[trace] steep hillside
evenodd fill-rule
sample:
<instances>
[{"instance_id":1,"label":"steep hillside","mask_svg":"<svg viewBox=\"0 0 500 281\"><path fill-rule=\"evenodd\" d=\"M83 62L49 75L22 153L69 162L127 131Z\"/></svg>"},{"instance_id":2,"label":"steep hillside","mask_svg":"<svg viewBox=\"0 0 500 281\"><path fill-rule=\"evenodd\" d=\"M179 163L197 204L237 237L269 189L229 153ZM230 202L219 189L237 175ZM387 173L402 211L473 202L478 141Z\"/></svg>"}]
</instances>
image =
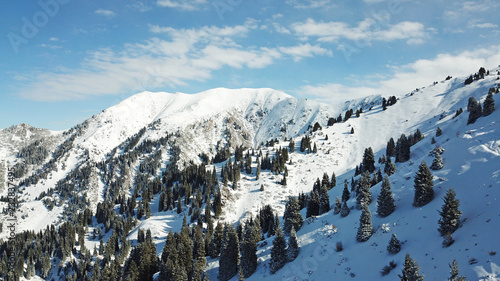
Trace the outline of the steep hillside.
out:
<instances>
[{"instance_id":1,"label":"steep hillside","mask_svg":"<svg viewBox=\"0 0 500 281\"><path fill-rule=\"evenodd\" d=\"M259 267L249 280L397 280L403 268L406 252L418 262L427 280L448 280L450 270L449 266L455 258L459 265L460 273L467 276L469 280L500 280L499 251L497 230L500 226L499 176L500 172L500 138L499 127L500 110L488 116L479 118L474 124L467 125L468 112L455 117L456 110L467 107L469 97L473 96L483 102L489 88L497 86L495 76L464 87L461 79L442 82L402 97L385 111L379 106L343 124L337 124L312 134L312 141L317 144L318 154L291 153L293 164L288 165L287 186L273 188L268 179L244 182L240 197L232 206L236 212L231 217L233 221L243 215L245 211L255 210L259 206L270 203L282 215L286 196L310 191L316 178L321 180L324 172L330 175L335 171L338 185L328 192L333 210L320 216L306 220L303 227L297 232L301 252L296 260L287 264L275 274L271 274L269 261L273 238L268 238L259 248ZM353 194L347 204L352 210L346 218L333 214L334 197L342 198L343 180L356 179L353 168L361 162L364 149L372 146L377 160L384 155L387 142L392 136L397 140L401 133L414 133L418 128L426 137L411 148L411 159L403 163L396 163L396 173L390 177L396 208L395 212L383 219L377 215L377 197L380 193L381 182L371 187L373 201L369 206L372 215L373 235L367 242L357 242L356 237L361 211L356 209L356 199ZM435 197L429 204L422 207L412 207L414 196L414 178L421 162L425 161L430 166L434 159L429 153L437 147L443 148L444 169L433 171ZM437 230L444 196L449 187L455 189L460 204L462 226L452 235L455 240L454 244L446 248L442 246L443 239ZM395 255L389 254L386 248L393 232L403 243L401 252ZM383 278L379 272L392 261L396 262L396 268ZM217 260L210 264L211 278L217 278ZM252 195L262 183L267 187L261 196ZM340 241L344 251L336 252L336 245ZM439 125L444 133L437 138L436 131ZM375 166L384 170L384 165L379 163ZM355 129L354 135L349 133L351 126Z\"/></svg>"},{"instance_id":2,"label":"steep hillside","mask_svg":"<svg viewBox=\"0 0 500 281\"><path fill-rule=\"evenodd\" d=\"M207 216L213 219L213 226L225 222L232 226L244 225L269 205L283 226L283 214L288 196L306 198L317 180L336 175L336 185L328 191L331 211L308 218L297 234L301 250L296 260L288 263L274 274L270 274L270 255L274 237L263 232L257 251L258 261L257 270L246 280L397 280L403 266L406 252L416 260L427 280L446 280L449 275L449 264L456 258L461 273L470 279L495 280L499 279L500 249L495 241L500 224L499 178L500 170L499 95L493 95L498 109L468 125L468 103L472 96L483 104L489 90L498 91L498 75L488 75L465 86L463 77L441 81L397 97L384 109L380 95L353 101L339 101L331 105L296 99L282 92L269 89L214 89L194 95L144 92L131 97L65 132L39 130L23 125L0 131L2 142L0 153L5 159L2 175L7 179L6 166L28 167L14 179L19 184L16 232L31 230L42 231L54 238L54 252L44 264L26 261L24 274L64 280L65 276L91 274L97 266L105 273L112 265L121 267L123 276L130 277L130 261L136 259L139 267L145 266L130 245L144 252L148 238L156 247L156 256L161 257L169 231L178 232L184 227L202 227L208 254L212 231L209 226ZM396 205L394 213L382 219L377 213L377 197L381 189L380 181L371 186L372 202L369 206L374 234L365 242L356 242L361 210L356 209L355 187L360 178L357 172L367 147L374 151L376 170L384 171L387 143L392 137L396 143L402 134L416 136L418 130L425 138L413 141L409 159L395 164L396 170L389 178ZM437 230L443 198L449 187L454 189L460 202L461 227L451 236L456 240L450 247L442 248L443 239ZM414 177L423 160L430 166L434 159L432 152L439 147L444 163L443 169L432 171L435 197L426 206L414 207ZM351 212L345 217L333 214L335 198L341 197L346 180L351 194L347 202ZM401 252L392 256L385 249L393 232L403 242ZM219 257L208 258L207 276L216 281L219 274ZM393 260L396 268L382 278L380 271ZM7 190L0 190L0 207L7 208ZM19 244L18 252L28 253L32 243ZM160 266L154 272L159 281L165 269ZM303 139L310 139L310 144L301 151ZM10 233L2 231L0 238L6 239ZM337 252L337 242L342 242L343 250ZM346 118L349 109L358 113ZM443 134L435 135L439 126ZM144 230L151 231L144 239ZM306 218L305 208L300 213Z\"/></svg>"}]
</instances>

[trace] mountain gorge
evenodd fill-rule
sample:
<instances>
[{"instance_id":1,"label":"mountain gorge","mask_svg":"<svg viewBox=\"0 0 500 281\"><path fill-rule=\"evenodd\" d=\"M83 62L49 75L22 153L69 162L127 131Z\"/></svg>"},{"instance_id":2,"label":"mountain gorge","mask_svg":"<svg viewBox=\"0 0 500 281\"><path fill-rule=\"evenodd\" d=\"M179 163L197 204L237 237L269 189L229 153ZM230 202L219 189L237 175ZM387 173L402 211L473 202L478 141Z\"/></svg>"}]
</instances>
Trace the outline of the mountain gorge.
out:
<instances>
[{"instance_id":1,"label":"mountain gorge","mask_svg":"<svg viewBox=\"0 0 500 281\"><path fill-rule=\"evenodd\" d=\"M231 271L221 252L224 247L214 241L230 235L234 227L242 250L245 233L260 223L255 243L256 265L247 280L397 280L405 267L405 253L415 259L427 280L448 280L451 261L456 260L462 274L473 280L495 280L500 279L498 235L500 224L500 149L499 110L472 118L475 100L482 107L491 95L498 108L499 70L493 69L473 79L450 77L414 91L392 97L373 96L357 100L342 100L329 105L294 97L273 89L214 89L196 94L142 92L122 101L66 131L56 132L20 125L0 130L1 177L0 195L3 214L0 251L2 255L1 273L28 279L85 280L236 280L239 274L221 274ZM297 199L304 222L296 231L299 254L278 270L273 270L273 243L286 223L285 213L291 196ZM462 214L458 229L447 238L450 245L443 245L443 238L437 230L444 198L450 187L456 192ZM442 167L432 171L433 197L425 206L414 206L415 177L423 162L431 166L437 154L442 157ZM363 178L368 170L370 203L363 203L371 216L371 230L367 241L356 240L363 207L357 208ZM378 199L385 175L391 187L396 210L384 218L378 213ZM10 181L17 184L15 243L9 225ZM387 151L391 137L398 150L408 137L409 159L399 159ZM401 252L390 255L386 249L393 233L401 240ZM322 194L322 212L310 213L315 190ZM338 215L336 198L343 198L347 215ZM374 168L368 169L366 163L367 150L373 152ZM171 254L182 250L191 252L187 258ZM349 192L344 201L345 185ZM146 261L140 256L153 257Z\"/></svg>"}]
</instances>

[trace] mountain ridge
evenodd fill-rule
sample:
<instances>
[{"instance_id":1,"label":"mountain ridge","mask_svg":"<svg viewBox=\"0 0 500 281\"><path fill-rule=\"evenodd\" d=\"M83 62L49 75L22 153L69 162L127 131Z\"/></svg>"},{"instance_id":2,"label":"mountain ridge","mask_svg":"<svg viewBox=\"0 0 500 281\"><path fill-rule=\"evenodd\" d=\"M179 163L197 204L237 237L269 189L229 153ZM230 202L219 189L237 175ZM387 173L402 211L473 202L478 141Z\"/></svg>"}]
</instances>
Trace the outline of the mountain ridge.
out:
<instances>
[{"instance_id":1,"label":"mountain ridge","mask_svg":"<svg viewBox=\"0 0 500 281\"><path fill-rule=\"evenodd\" d=\"M146 196L150 208L150 217L141 217L127 234L127 239L134 245L138 245L139 229L150 229L159 257L169 230L180 231L184 214L194 225L197 218L192 212L200 211L208 205L189 205L182 200L181 212L160 209L162 195L172 184L184 185L187 179L169 179L166 175L174 162L178 169L215 171L224 208L218 220L235 225L244 223L251 217L255 217L267 203L282 221L286 198L310 192L317 178L325 174L337 173L337 186L329 191L330 206L341 193L344 181L351 182L359 177L354 173L367 147L373 148L375 159L383 157L387 140L420 130L425 138L412 146L410 160L396 165L396 173L390 177L396 202L396 212L386 219L375 215L376 202L369 206L373 214L374 234L367 243L355 242L355 233L358 226L359 211L353 208L356 200L353 195L347 202L352 214L343 219L331 212L305 220L306 224L297 233L301 252L297 258L275 274L269 274L269 257L273 235L259 242L257 271L246 280L322 280L333 277L360 280L373 279L390 260L396 260L396 271L391 272L387 280L396 279L402 268L404 251L408 252L421 264L423 273L435 280L444 280L448 272L447 265L456 257L462 271L470 278L480 269L487 270L499 262L496 248L487 243L494 238L493 229L500 227L500 219L495 216L495 209L499 208L498 185L500 150L497 109L491 116L479 118L475 124L467 125L467 112L456 114L459 110L467 107L469 98L474 97L482 103L490 88L498 90L497 75L489 75L468 85L463 84L464 77L444 80L397 97L397 102L383 109L380 95L350 102L340 101L334 107L299 99L271 89L212 89L196 95L142 92L129 98L67 131L50 133L58 139L47 147L57 146L54 156L44 158L44 166L55 158L55 163L47 169L47 176L36 183L21 186L19 230L42 230L49 224L59 225L84 209L74 209L87 204L95 215L84 240L88 249L99 246L99 240L91 235L93 231L104 231L104 243L109 239L108 222L98 222L97 204L109 203L111 210L121 215L121 196L127 200L135 198L142 207ZM455 188L464 213L463 225L454 236L457 241L453 246L441 250L441 238L436 230L440 201L447 187ZM418 164L422 161L431 162L433 157L428 153L438 147L443 148L444 170L433 171L436 196L428 207L416 208L412 206L413 180ZM290 138L295 141L295 152L290 152L287 167L286 185L283 185L284 172L261 171L260 178L256 177L257 159L261 161L268 154L274 158L281 149L288 148ZM236 163L236 151L251 158L251 173L241 171L241 180L223 184L222 171L228 169L228 163ZM403 242L403 252L393 256L383 253L391 233L397 233ZM219 258L208 259L207 273L213 281L218 276ZM318 152L307 150L299 152L299 144L306 135ZM232 156L221 161L211 161L226 148ZM363 108L362 113L345 118L345 110ZM6 159L15 164L27 160L11 154ZM76 206L75 193L91 201ZM163 184L159 192L143 193L158 183ZM343 119L328 127L329 119L338 115ZM337 254L335 243L343 241L344 251ZM25 178L42 166L37 164L29 168ZM380 188L379 183L372 187L374 199ZM444 133L438 138L435 132L440 125ZM53 267L57 269L59 260L55 258ZM315 121L323 128L314 130ZM55 269L51 276L61 278ZM198 194L192 194L191 200L199 199ZM231 95L231 101L220 100ZM68 257L77 261L78 255ZM69 193L65 189L76 187ZM196 113L194 118L185 117Z\"/></svg>"}]
</instances>

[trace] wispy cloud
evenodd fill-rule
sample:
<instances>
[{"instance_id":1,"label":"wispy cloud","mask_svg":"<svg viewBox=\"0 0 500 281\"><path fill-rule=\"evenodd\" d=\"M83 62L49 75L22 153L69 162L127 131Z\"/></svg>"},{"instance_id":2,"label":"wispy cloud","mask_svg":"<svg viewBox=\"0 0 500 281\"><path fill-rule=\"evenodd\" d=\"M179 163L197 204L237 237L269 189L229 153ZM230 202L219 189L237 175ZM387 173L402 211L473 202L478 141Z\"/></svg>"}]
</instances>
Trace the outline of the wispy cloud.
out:
<instances>
[{"instance_id":1,"label":"wispy cloud","mask_svg":"<svg viewBox=\"0 0 500 281\"><path fill-rule=\"evenodd\" d=\"M299 61L306 57L312 57L316 55L325 56L332 56L332 54L331 50L328 50L319 46L320 45L312 45L308 43L306 44L302 44L297 46L287 47L280 47L279 50L284 54L286 54L292 56L295 61Z\"/></svg>"},{"instance_id":2,"label":"wispy cloud","mask_svg":"<svg viewBox=\"0 0 500 281\"><path fill-rule=\"evenodd\" d=\"M304 22L299 22L292 24L292 28L297 36L301 37L304 40L308 40L309 37L315 37L320 42L335 42L341 39L352 40L362 40L363 42L380 41L384 41L407 40L408 44L422 44L429 35L422 23L406 21L391 25L383 26L377 25L377 22L371 18L366 18L355 26L351 26L344 22L318 22L313 19L309 19Z\"/></svg>"},{"instance_id":3,"label":"wispy cloud","mask_svg":"<svg viewBox=\"0 0 500 281\"><path fill-rule=\"evenodd\" d=\"M61 46L52 44L48 44L42 43L44 44L40 44L40 47L51 49L60 49L63 47Z\"/></svg>"},{"instance_id":4,"label":"wispy cloud","mask_svg":"<svg viewBox=\"0 0 500 281\"><path fill-rule=\"evenodd\" d=\"M116 16L116 13L114 11L102 9L99 9L94 12L95 14L103 16L108 18L112 18Z\"/></svg>"},{"instance_id":5,"label":"wispy cloud","mask_svg":"<svg viewBox=\"0 0 500 281\"><path fill-rule=\"evenodd\" d=\"M493 0L484 0L480 1L461 1L455 2L450 4L448 9L443 12L444 18L450 20L462 20L465 18L478 17L476 15L490 12L500 8L500 2Z\"/></svg>"},{"instance_id":6,"label":"wispy cloud","mask_svg":"<svg viewBox=\"0 0 500 281\"><path fill-rule=\"evenodd\" d=\"M152 10L152 7L144 2L137 1L127 5L128 8L139 12L146 12Z\"/></svg>"},{"instance_id":7,"label":"wispy cloud","mask_svg":"<svg viewBox=\"0 0 500 281\"><path fill-rule=\"evenodd\" d=\"M489 29L490 28L497 28L498 26L497 24L489 23L475 23L471 22L468 27L471 28Z\"/></svg>"},{"instance_id":8,"label":"wispy cloud","mask_svg":"<svg viewBox=\"0 0 500 281\"><path fill-rule=\"evenodd\" d=\"M296 9L306 9L325 8L331 8L335 6L332 0L288 0L285 2L289 5L290 5Z\"/></svg>"},{"instance_id":9,"label":"wispy cloud","mask_svg":"<svg viewBox=\"0 0 500 281\"><path fill-rule=\"evenodd\" d=\"M157 5L159 6L178 9L186 11L192 11L199 10L203 7L208 4L208 0L158 0Z\"/></svg>"},{"instance_id":10,"label":"wispy cloud","mask_svg":"<svg viewBox=\"0 0 500 281\"><path fill-rule=\"evenodd\" d=\"M254 46L241 46L238 41L245 38L251 32L259 29L254 20L248 20L244 25L219 27L213 26L207 26L196 29L178 29L154 25L150 26L150 31L165 38L151 38L141 43L127 44L120 50L102 49L89 54L78 69L36 73L34 78L30 78L30 82L23 81L24 87L18 92L24 99L49 101L82 99L91 96L112 95L158 89L168 86L173 87L185 85L190 81L205 81L211 78L213 72L225 67L239 69L244 68L255 69L267 67L280 59L292 59L296 61L309 57L318 56L331 56L331 51L323 48L318 45L302 44L295 46L266 47Z\"/></svg>"},{"instance_id":11,"label":"wispy cloud","mask_svg":"<svg viewBox=\"0 0 500 281\"><path fill-rule=\"evenodd\" d=\"M361 77L358 80L364 81L364 85L359 82L355 84L363 86L351 86L338 83L328 83L316 85L307 85L300 88L297 92L303 95L316 98L325 102L332 102L340 97L360 98L370 95L399 95L407 93L413 90L416 85L426 86L439 79L443 80L447 75L458 76L466 76L476 71L482 66L489 68L496 67L494 63L500 61L500 45L487 48L478 49L471 51L466 51L455 55L447 53L441 54L432 59L423 59L401 66L392 66L393 71L391 78L381 79L378 77L373 81Z\"/></svg>"}]
</instances>

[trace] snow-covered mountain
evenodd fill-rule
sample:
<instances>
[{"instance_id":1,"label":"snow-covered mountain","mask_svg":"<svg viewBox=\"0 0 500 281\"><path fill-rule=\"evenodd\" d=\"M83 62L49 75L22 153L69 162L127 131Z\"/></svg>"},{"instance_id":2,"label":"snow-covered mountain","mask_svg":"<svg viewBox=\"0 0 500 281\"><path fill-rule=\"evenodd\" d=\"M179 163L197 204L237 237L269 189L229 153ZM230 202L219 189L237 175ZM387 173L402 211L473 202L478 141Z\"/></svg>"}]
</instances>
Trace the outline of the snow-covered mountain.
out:
<instances>
[{"instance_id":1,"label":"snow-covered mountain","mask_svg":"<svg viewBox=\"0 0 500 281\"><path fill-rule=\"evenodd\" d=\"M373 201L370 205L374 234L367 242L359 243L355 238L361 211L354 208L357 200L352 196L347 203L351 208L350 214L343 218L330 212L307 220L297 234L301 251L296 260L287 264L275 274L269 274L270 251L274 236L259 242L257 271L247 280L397 280L403 266L405 253L409 253L418 263L427 280L446 280L449 275L449 265L456 258L461 272L471 280L500 277L498 231L500 227L500 150L499 109L467 126L469 97L484 103L488 90L499 88L496 68L492 73L465 86L463 77L444 80L397 97L397 102L383 109L381 95L353 101L347 100L328 105L294 97L273 89L215 89L196 94L142 92L129 98L64 132L53 132L22 125L0 130L0 154L4 160L0 168L4 184L7 178L7 167L24 167L16 181L20 182L17 232L28 230L41 231L51 224L58 226L66 220L73 220L87 205L96 217L97 204L113 199L116 212L121 215L120 197L131 200L143 188L139 178L145 175L147 184L153 184L156 178L167 189L169 183L182 184L181 179L170 178L172 166L181 171L195 164L217 173L223 209L219 220L235 224L243 223L251 216L255 217L265 205L270 204L281 219L287 197L310 192L317 178L321 179L324 173L337 175L337 185L329 191L330 205L334 205L335 196L341 197L344 181L356 180L354 168L360 164L365 148L372 147L376 160L384 156L388 140L419 131L426 137L411 147L411 160L396 164L396 173L389 177L396 204L396 211L385 219L376 215L376 198L380 191L380 182L371 188ZM180 231L184 215L191 216L193 207L184 206L182 212L159 210L162 190L151 193L151 217L139 219L126 238L137 244L138 229L150 229L160 256L168 231ZM421 161L432 163L434 157L428 153L437 147L443 148L444 169L433 171L435 196L431 203L419 208L412 206L414 189L413 179ZM455 244L442 249L442 238L436 229L443 196L451 186L461 201L462 225L453 236ZM232 154L231 163L236 160L234 153L241 148L251 156L252 173L242 172L237 187L230 183L224 187L221 173L228 161L213 161L226 149ZM284 176L264 169L256 178L257 154L275 156L279 148L288 147L290 138L296 142L296 152L290 152L285 186L280 183ZM85 245L88 250L100 245L92 232L105 227L95 217L85 237ZM393 232L403 242L402 251L394 256L384 250ZM306 134L317 149L316 153L299 152L299 144ZM209 258L206 271L212 280L217 280L219 260ZM43 277L62 278L63 274L57 273L60 259L54 258L51 272ZM386 276L381 277L379 271L393 259L397 267ZM361 109L362 113L345 120L345 111ZM75 246L75 253L65 260L79 259L80 246ZM5 185L0 187L0 196L8 197ZM335 251L337 242L343 242L343 252ZM331 117L341 122L328 126ZM111 231L103 234L104 243L110 237ZM442 136L435 136L438 126L443 130ZM3 230L0 239L8 238L9 233ZM313 131L316 122L323 128ZM7 202L3 199L0 206L6 208ZM137 198L139 206L144 198Z\"/></svg>"},{"instance_id":2,"label":"snow-covered mountain","mask_svg":"<svg viewBox=\"0 0 500 281\"><path fill-rule=\"evenodd\" d=\"M95 160L103 159L104 155L141 129L154 124L154 130L148 130L143 138L158 139L167 133L176 134L182 144L190 147L185 150L191 160L199 153L213 150L215 145L220 141L230 141L233 147L241 145L248 147L255 147L271 138L277 138L288 137L305 132L308 125L317 120L324 120L333 109L327 105L311 101L299 100L279 91L268 89L239 89L235 90L220 88L196 94L168 93L160 93L144 92L131 97L87 120L86 129L77 143L83 148L90 150L91 158Z\"/></svg>"}]
</instances>

